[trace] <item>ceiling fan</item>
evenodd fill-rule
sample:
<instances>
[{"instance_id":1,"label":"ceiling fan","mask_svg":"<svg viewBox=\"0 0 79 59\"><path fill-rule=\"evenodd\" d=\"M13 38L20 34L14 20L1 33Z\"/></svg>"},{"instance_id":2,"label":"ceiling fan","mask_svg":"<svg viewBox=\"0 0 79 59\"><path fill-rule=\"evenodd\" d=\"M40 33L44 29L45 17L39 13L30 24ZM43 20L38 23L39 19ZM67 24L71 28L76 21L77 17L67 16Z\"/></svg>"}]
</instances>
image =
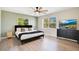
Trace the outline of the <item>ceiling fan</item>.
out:
<instances>
[{"instance_id":1,"label":"ceiling fan","mask_svg":"<svg viewBox=\"0 0 79 59\"><path fill-rule=\"evenodd\" d=\"M44 9L45 8L39 7L35 7L34 10L35 13L44 13L49 11Z\"/></svg>"}]
</instances>

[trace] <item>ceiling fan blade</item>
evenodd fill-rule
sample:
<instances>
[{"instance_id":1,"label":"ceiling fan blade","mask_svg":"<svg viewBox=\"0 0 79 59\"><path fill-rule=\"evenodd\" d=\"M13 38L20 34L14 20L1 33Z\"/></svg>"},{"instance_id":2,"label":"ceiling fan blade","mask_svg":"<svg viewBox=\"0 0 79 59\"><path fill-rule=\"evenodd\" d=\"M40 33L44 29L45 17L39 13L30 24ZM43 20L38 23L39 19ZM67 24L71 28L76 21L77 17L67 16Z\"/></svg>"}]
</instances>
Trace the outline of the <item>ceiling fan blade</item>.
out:
<instances>
[{"instance_id":1,"label":"ceiling fan blade","mask_svg":"<svg viewBox=\"0 0 79 59\"><path fill-rule=\"evenodd\" d=\"M41 8L43 7L39 7L39 10L43 9Z\"/></svg>"},{"instance_id":2,"label":"ceiling fan blade","mask_svg":"<svg viewBox=\"0 0 79 59\"><path fill-rule=\"evenodd\" d=\"M36 10L36 8L35 7L31 7L34 13Z\"/></svg>"},{"instance_id":3,"label":"ceiling fan blade","mask_svg":"<svg viewBox=\"0 0 79 59\"><path fill-rule=\"evenodd\" d=\"M34 12L40 12L38 10L34 10Z\"/></svg>"},{"instance_id":4,"label":"ceiling fan blade","mask_svg":"<svg viewBox=\"0 0 79 59\"><path fill-rule=\"evenodd\" d=\"M45 12L41 13L44 14L48 14Z\"/></svg>"},{"instance_id":5,"label":"ceiling fan blade","mask_svg":"<svg viewBox=\"0 0 79 59\"><path fill-rule=\"evenodd\" d=\"M39 12L48 12L48 10L42 10Z\"/></svg>"}]
</instances>

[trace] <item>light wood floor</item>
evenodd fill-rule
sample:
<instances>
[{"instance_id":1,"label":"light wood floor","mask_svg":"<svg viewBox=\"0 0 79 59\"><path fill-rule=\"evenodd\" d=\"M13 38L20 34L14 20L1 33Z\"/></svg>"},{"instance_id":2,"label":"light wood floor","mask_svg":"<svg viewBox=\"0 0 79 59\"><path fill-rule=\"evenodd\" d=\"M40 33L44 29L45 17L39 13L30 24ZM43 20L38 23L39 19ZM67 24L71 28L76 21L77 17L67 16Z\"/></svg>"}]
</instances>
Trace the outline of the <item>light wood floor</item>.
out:
<instances>
[{"instance_id":1,"label":"light wood floor","mask_svg":"<svg viewBox=\"0 0 79 59\"><path fill-rule=\"evenodd\" d=\"M20 41L15 38L9 39L5 39L0 42L0 51L79 51L79 44L78 44L74 42L72 42L67 40L59 39L49 36L45 36L44 40L43 38L40 38L40 39L27 43L26 43L22 45L21 45Z\"/></svg>"}]
</instances>

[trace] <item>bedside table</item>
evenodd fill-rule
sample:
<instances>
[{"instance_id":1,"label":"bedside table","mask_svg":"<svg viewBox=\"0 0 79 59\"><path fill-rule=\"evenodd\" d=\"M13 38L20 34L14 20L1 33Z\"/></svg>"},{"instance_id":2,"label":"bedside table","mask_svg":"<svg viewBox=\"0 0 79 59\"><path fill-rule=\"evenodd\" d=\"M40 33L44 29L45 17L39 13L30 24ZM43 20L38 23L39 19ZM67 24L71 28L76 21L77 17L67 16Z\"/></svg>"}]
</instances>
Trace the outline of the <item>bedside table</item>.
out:
<instances>
[{"instance_id":1,"label":"bedside table","mask_svg":"<svg viewBox=\"0 0 79 59\"><path fill-rule=\"evenodd\" d=\"M13 37L13 36L12 32L7 32L7 37L8 39Z\"/></svg>"}]
</instances>

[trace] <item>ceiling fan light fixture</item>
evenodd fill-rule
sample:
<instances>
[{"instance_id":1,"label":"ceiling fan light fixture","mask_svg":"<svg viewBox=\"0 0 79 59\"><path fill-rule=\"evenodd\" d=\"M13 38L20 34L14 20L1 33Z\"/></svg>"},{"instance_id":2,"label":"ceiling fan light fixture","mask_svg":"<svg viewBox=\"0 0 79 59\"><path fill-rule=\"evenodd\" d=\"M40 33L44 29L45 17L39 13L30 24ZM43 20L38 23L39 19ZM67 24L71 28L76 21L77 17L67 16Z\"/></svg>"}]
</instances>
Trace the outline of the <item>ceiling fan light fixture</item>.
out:
<instances>
[{"instance_id":1,"label":"ceiling fan light fixture","mask_svg":"<svg viewBox=\"0 0 79 59\"><path fill-rule=\"evenodd\" d=\"M41 7L35 7L34 10L35 13L38 13L36 12L41 13L49 11L47 10L46 10Z\"/></svg>"}]
</instances>

